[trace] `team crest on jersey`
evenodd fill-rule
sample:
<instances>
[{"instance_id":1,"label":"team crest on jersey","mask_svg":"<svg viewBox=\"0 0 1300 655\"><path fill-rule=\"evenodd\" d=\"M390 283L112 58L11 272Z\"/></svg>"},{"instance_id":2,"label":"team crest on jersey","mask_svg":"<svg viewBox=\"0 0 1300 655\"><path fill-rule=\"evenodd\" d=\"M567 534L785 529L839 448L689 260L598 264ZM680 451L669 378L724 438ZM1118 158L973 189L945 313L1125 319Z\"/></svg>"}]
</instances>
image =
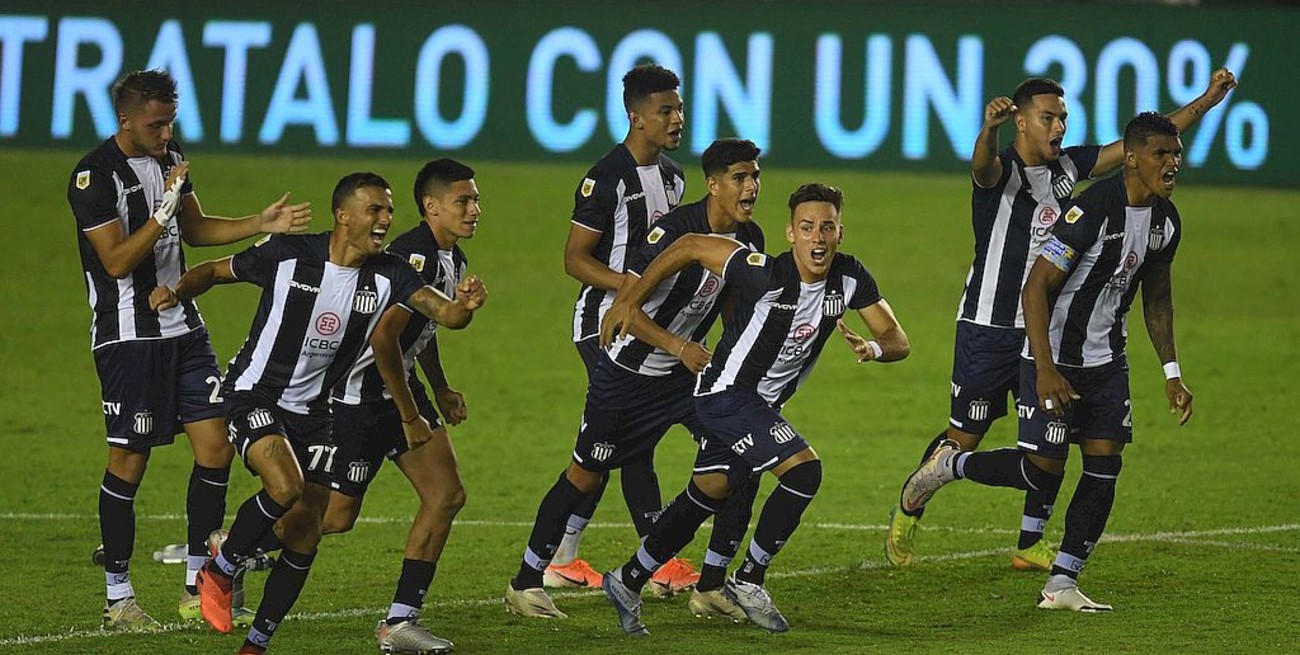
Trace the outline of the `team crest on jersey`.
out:
<instances>
[{"instance_id":1,"label":"team crest on jersey","mask_svg":"<svg viewBox=\"0 0 1300 655\"><path fill-rule=\"evenodd\" d=\"M78 190L85 190L90 186L91 176L91 172L88 170L77 172L75 180L75 185Z\"/></svg>"},{"instance_id":2,"label":"team crest on jersey","mask_svg":"<svg viewBox=\"0 0 1300 655\"><path fill-rule=\"evenodd\" d=\"M986 400L976 400L969 403L968 418L974 421L983 421L988 419L990 406L990 402Z\"/></svg>"},{"instance_id":3,"label":"team crest on jersey","mask_svg":"<svg viewBox=\"0 0 1300 655\"><path fill-rule=\"evenodd\" d=\"M1064 216L1064 219L1067 224L1074 224L1083 216L1084 212L1080 207L1076 206L1070 209Z\"/></svg>"},{"instance_id":4,"label":"team crest on jersey","mask_svg":"<svg viewBox=\"0 0 1300 655\"><path fill-rule=\"evenodd\" d=\"M1048 423L1046 430L1046 440L1050 443L1058 445L1066 442L1067 432L1067 426L1064 422L1056 421L1052 421Z\"/></svg>"},{"instance_id":5,"label":"team crest on jersey","mask_svg":"<svg viewBox=\"0 0 1300 655\"><path fill-rule=\"evenodd\" d=\"M844 296L838 290L832 290L825 295L823 302L822 312L824 316L831 317L838 317L844 314L846 308Z\"/></svg>"},{"instance_id":6,"label":"team crest on jersey","mask_svg":"<svg viewBox=\"0 0 1300 655\"><path fill-rule=\"evenodd\" d=\"M1069 198L1075 186L1075 182L1068 176L1063 174L1055 177L1052 183L1052 189L1054 196L1058 199L1064 199Z\"/></svg>"},{"instance_id":7,"label":"team crest on jersey","mask_svg":"<svg viewBox=\"0 0 1300 655\"><path fill-rule=\"evenodd\" d=\"M580 191L580 192L583 197L590 197L594 191L595 185L595 180L588 178L584 178Z\"/></svg>"},{"instance_id":8,"label":"team crest on jersey","mask_svg":"<svg viewBox=\"0 0 1300 655\"><path fill-rule=\"evenodd\" d=\"M652 245L658 243L666 233L661 227L655 227L647 236L647 242Z\"/></svg>"},{"instance_id":9,"label":"team crest on jersey","mask_svg":"<svg viewBox=\"0 0 1300 655\"><path fill-rule=\"evenodd\" d=\"M147 411L142 411L135 414L133 418L133 431L139 435L148 435L152 433L153 429L153 417L151 412Z\"/></svg>"},{"instance_id":10,"label":"team crest on jersey","mask_svg":"<svg viewBox=\"0 0 1300 655\"><path fill-rule=\"evenodd\" d=\"M264 408L256 408L247 415L246 420L250 428L257 430L269 426L273 423L274 419L270 411Z\"/></svg>"},{"instance_id":11,"label":"team crest on jersey","mask_svg":"<svg viewBox=\"0 0 1300 655\"><path fill-rule=\"evenodd\" d=\"M354 294L353 311L363 314L372 314L378 309L379 303L378 293L370 290L359 290Z\"/></svg>"},{"instance_id":12,"label":"team crest on jersey","mask_svg":"<svg viewBox=\"0 0 1300 655\"><path fill-rule=\"evenodd\" d=\"M746 261L751 265L757 267L763 267L766 263L767 257L762 253L755 252L748 255Z\"/></svg>"},{"instance_id":13,"label":"team crest on jersey","mask_svg":"<svg viewBox=\"0 0 1300 655\"><path fill-rule=\"evenodd\" d=\"M602 463L612 457L616 449L615 444L599 442L592 445L591 458Z\"/></svg>"},{"instance_id":14,"label":"team crest on jersey","mask_svg":"<svg viewBox=\"0 0 1300 655\"><path fill-rule=\"evenodd\" d=\"M1164 228L1163 224L1157 224L1153 223L1150 229L1148 243L1149 250L1159 250L1163 247L1165 239Z\"/></svg>"},{"instance_id":15,"label":"team crest on jersey","mask_svg":"<svg viewBox=\"0 0 1300 655\"><path fill-rule=\"evenodd\" d=\"M369 471L369 461L355 461L350 463L346 476L349 481L359 484L366 482Z\"/></svg>"},{"instance_id":16,"label":"team crest on jersey","mask_svg":"<svg viewBox=\"0 0 1300 655\"><path fill-rule=\"evenodd\" d=\"M423 272L426 262L426 258L423 254L413 253L409 255L408 260L411 266L418 272Z\"/></svg>"},{"instance_id":17,"label":"team crest on jersey","mask_svg":"<svg viewBox=\"0 0 1300 655\"><path fill-rule=\"evenodd\" d=\"M769 434L777 444L785 444L797 437L798 433L790 424L783 422L774 425L769 429Z\"/></svg>"}]
</instances>

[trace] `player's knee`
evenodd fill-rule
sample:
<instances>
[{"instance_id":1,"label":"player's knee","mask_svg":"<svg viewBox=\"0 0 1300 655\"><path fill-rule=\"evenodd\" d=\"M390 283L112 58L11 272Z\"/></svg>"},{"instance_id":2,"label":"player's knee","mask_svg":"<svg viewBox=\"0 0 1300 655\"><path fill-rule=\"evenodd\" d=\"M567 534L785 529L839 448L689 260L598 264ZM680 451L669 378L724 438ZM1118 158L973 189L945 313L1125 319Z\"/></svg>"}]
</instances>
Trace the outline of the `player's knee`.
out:
<instances>
[{"instance_id":1,"label":"player's knee","mask_svg":"<svg viewBox=\"0 0 1300 655\"><path fill-rule=\"evenodd\" d=\"M959 447L962 452L970 452L978 449L984 435L965 432L950 425L946 431L946 437L958 443Z\"/></svg>"},{"instance_id":2,"label":"player's knee","mask_svg":"<svg viewBox=\"0 0 1300 655\"><path fill-rule=\"evenodd\" d=\"M304 488L304 482L301 476L277 476L273 478L264 477L263 482L264 488L274 501L287 509L296 505L302 496Z\"/></svg>"},{"instance_id":3,"label":"player's knee","mask_svg":"<svg viewBox=\"0 0 1300 655\"><path fill-rule=\"evenodd\" d=\"M330 510L326 515L321 524L321 530L322 534L338 534L345 533L353 529L358 516L357 512Z\"/></svg>"},{"instance_id":4,"label":"player's knee","mask_svg":"<svg viewBox=\"0 0 1300 655\"><path fill-rule=\"evenodd\" d=\"M1064 462L1060 460L1052 460L1044 458L1033 458L1025 455L1021 468L1025 478L1031 489L1055 495L1059 490L1064 478ZM1039 465L1040 460L1049 465L1049 469Z\"/></svg>"},{"instance_id":5,"label":"player's knee","mask_svg":"<svg viewBox=\"0 0 1300 655\"><path fill-rule=\"evenodd\" d=\"M1064 475L1065 459L1056 459L1044 457L1030 453L1024 453L1024 460L1028 464L1024 467L1027 472L1031 467L1043 472L1059 477Z\"/></svg>"},{"instance_id":6,"label":"player's knee","mask_svg":"<svg viewBox=\"0 0 1300 655\"><path fill-rule=\"evenodd\" d=\"M1117 479L1122 468L1122 456L1117 454L1113 455L1085 455L1083 457L1083 473L1092 477L1107 480L1113 480Z\"/></svg>"},{"instance_id":7,"label":"player's knee","mask_svg":"<svg viewBox=\"0 0 1300 655\"><path fill-rule=\"evenodd\" d=\"M693 491L713 501L721 502L730 495L731 488L728 478L725 474L714 473L692 475L689 491ZM717 511L716 507L713 511Z\"/></svg>"},{"instance_id":8,"label":"player's knee","mask_svg":"<svg viewBox=\"0 0 1300 655\"><path fill-rule=\"evenodd\" d=\"M780 485L800 495L811 498L818 492L822 479L822 463L818 458L796 465L779 477Z\"/></svg>"},{"instance_id":9,"label":"player's knee","mask_svg":"<svg viewBox=\"0 0 1300 655\"><path fill-rule=\"evenodd\" d=\"M575 462L570 462L565 474L570 483L583 493L588 494L600 487L605 478L605 474L601 472L588 470L579 465Z\"/></svg>"},{"instance_id":10,"label":"player's knee","mask_svg":"<svg viewBox=\"0 0 1300 655\"><path fill-rule=\"evenodd\" d=\"M465 487L458 479L450 484L440 485L436 499L436 503L443 513L454 515L460 511L465 505L467 498Z\"/></svg>"},{"instance_id":11,"label":"player's knee","mask_svg":"<svg viewBox=\"0 0 1300 655\"><path fill-rule=\"evenodd\" d=\"M299 552L314 552L320 540L322 532L321 520L315 513L308 511L289 511L280 521L282 528L282 540L287 547Z\"/></svg>"}]
</instances>

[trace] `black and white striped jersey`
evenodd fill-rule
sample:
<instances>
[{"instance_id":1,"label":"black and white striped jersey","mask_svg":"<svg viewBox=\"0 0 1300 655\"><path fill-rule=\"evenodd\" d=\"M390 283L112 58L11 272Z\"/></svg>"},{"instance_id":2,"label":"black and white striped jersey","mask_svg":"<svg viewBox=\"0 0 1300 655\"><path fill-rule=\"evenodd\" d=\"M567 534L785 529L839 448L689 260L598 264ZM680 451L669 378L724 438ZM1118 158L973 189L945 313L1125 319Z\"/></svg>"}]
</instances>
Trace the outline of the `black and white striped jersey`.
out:
<instances>
[{"instance_id":1,"label":"black and white striped jersey","mask_svg":"<svg viewBox=\"0 0 1300 655\"><path fill-rule=\"evenodd\" d=\"M642 242L651 225L679 205L685 190L684 173L677 163L661 154L656 164L639 167L626 145L619 144L592 167L577 188L572 223L602 235L591 255L614 271L624 272L630 247ZM575 304L572 330L575 343L598 334L600 320L613 301L615 292L583 284Z\"/></svg>"},{"instance_id":2,"label":"black and white striped jersey","mask_svg":"<svg viewBox=\"0 0 1300 655\"><path fill-rule=\"evenodd\" d=\"M279 235L235 255L230 264L236 278L261 286L263 290L249 336L228 367L223 386L224 393L252 391L276 402L282 409L304 415L327 409L330 391L346 374L367 344L381 314L391 305L405 301L423 285L413 268L403 259L384 253L370 258L359 268L340 266L329 261L329 233L305 235Z\"/></svg>"},{"instance_id":3,"label":"black and white striped jersey","mask_svg":"<svg viewBox=\"0 0 1300 655\"><path fill-rule=\"evenodd\" d=\"M1078 146L1066 148L1057 161L1045 165L1027 166L1012 145L1000 152L1002 172L997 184L987 189L979 187L972 179L972 224L975 240L975 254L959 305L958 319L986 326L1008 328L1024 328L1020 296L1028 272L1050 234L1051 228L1060 215L1062 203L1068 200L1078 180L1089 177L1101 150L1100 146Z\"/></svg>"},{"instance_id":4,"label":"black and white striped jersey","mask_svg":"<svg viewBox=\"0 0 1300 655\"><path fill-rule=\"evenodd\" d=\"M1141 283L1154 264L1171 264L1181 239L1181 219L1172 201L1157 198L1150 207L1128 207L1123 175L1116 175L1092 186L1081 194L1054 229L1053 237L1044 248L1043 257L1060 267L1064 264L1070 271L1053 301L1048 331L1053 353L1058 365L1077 367L1099 366L1124 358L1127 336L1126 317ZM1026 341L1024 355L1031 358Z\"/></svg>"},{"instance_id":5,"label":"black and white striped jersey","mask_svg":"<svg viewBox=\"0 0 1300 655\"><path fill-rule=\"evenodd\" d=\"M110 137L78 162L69 181L67 197L78 226L78 243L89 302L93 312L91 331L92 349L116 342L176 337L201 328L203 321L196 305L191 299L161 313L149 309L148 296L159 285L175 286L185 269L179 219L173 220L154 245L152 252L125 278L115 279L107 273L86 234L114 222L120 223L125 237L145 226L161 203L167 177L172 167L184 160L181 150L175 142L169 143L166 159L157 159L149 156L129 157L122 152L114 137ZM182 188L182 197L193 192L192 183L187 179Z\"/></svg>"},{"instance_id":6,"label":"black and white striped jersey","mask_svg":"<svg viewBox=\"0 0 1300 655\"><path fill-rule=\"evenodd\" d=\"M801 282L792 251L773 257L744 248L738 248L727 262L724 278L737 297L733 314L726 323L720 344L710 363L698 377L695 396L704 396L735 388L754 390L771 405L778 408L786 402L810 373L827 339L836 328L836 322L848 310L858 310L882 301L876 282L860 261L849 255L837 253L825 279L811 284Z\"/></svg>"},{"instance_id":7,"label":"black and white striped jersey","mask_svg":"<svg viewBox=\"0 0 1300 655\"><path fill-rule=\"evenodd\" d=\"M459 245L454 245L449 251L440 248L429 225L422 220L420 224L397 237L387 247L387 252L408 262L425 284L434 288L450 299L455 298L455 287L465 275L467 260ZM333 401L352 405L392 398L374 364L374 352L368 342L348 375L333 390ZM409 383L416 386L421 384L415 371L416 358L434 338L437 324L409 306L404 305L412 314L402 333L399 342Z\"/></svg>"},{"instance_id":8,"label":"black and white striped jersey","mask_svg":"<svg viewBox=\"0 0 1300 655\"><path fill-rule=\"evenodd\" d=\"M642 305L642 310L657 324L676 336L693 341L703 343L720 309L718 302L724 291L724 280L698 264L691 265L663 280ZM683 235L713 233L707 218L707 198L675 209L653 226L630 259L625 271L639 276L657 256ZM684 368L676 354L666 352L630 335L615 342L607 352L616 364L628 370L647 376L663 376ZM722 235L736 240L746 247L759 252L765 247L763 233L756 223L737 223L735 233Z\"/></svg>"}]
</instances>

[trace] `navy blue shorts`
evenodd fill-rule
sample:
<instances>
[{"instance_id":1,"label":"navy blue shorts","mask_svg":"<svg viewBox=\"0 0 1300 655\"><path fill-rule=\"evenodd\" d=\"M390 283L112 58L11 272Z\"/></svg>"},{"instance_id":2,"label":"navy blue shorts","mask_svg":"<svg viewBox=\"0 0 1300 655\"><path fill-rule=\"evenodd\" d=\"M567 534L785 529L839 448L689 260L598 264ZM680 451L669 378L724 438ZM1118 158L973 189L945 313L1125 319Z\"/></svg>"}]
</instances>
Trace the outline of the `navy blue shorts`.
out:
<instances>
[{"instance_id":1,"label":"navy blue shorts","mask_svg":"<svg viewBox=\"0 0 1300 655\"><path fill-rule=\"evenodd\" d=\"M962 432L983 436L995 420L1007 415L1007 393L1017 394L1020 388L1019 380L1020 362L1025 337L1023 329L995 328L958 320L957 324L951 385L950 424Z\"/></svg>"},{"instance_id":2,"label":"navy blue shorts","mask_svg":"<svg viewBox=\"0 0 1300 655\"><path fill-rule=\"evenodd\" d=\"M402 427L400 413L393 401L387 400L351 405L335 400L331 405L334 439L337 447L330 488L352 497L362 497L381 467L385 457L395 460L410 449ZM434 429L441 427L441 421L426 393L423 384L410 385L419 411Z\"/></svg>"},{"instance_id":3,"label":"navy blue shorts","mask_svg":"<svg viewBox=\"0 0 1300 655\"><path fill-rule=\"evenodd\" d=\"M629 462L651 458L656 445L673 424L682 424L698 435L699 425L695 418L692 396L695 376L685 372L656 377L637 374L624 369L602 354L603 360L598 362L593 371L581 425L572 457L577 464L586 470L600 472L618 468Z\"/></svg>"},{"instance_id":4,"label":"navy blue shorts","mask_svg":"<svg viewBox=\"0 0 1300 655\"><path fill-rule=\"evenodd\" d=\"M250 392L227 393L224 403L229 439L247 466L247 450L255 442L268 435L282 435L289 441L307 482L328 488L336 450L332 437L332 419L329 412L303 415L286 411L277 404L259 394Z\"/></svg>"},{"instance_id":5,"label":"navy blue shorts","mask_svg":"<svg viewBox=\"0 0 1300 655\"><path fill-rule=\"evenodd\" d=\"M606 351L599 346L599 337L591 337L574 343L586 370L589 383L592 379L596 367L600 361L609 359Z\"/></svg>"},{"instance_id":6,"label":"navy blue shorts","mask_svg":"<svg viewBox=\"0 0 1300 655\"><path fill-rule=\"evenodd\" d=\"M694 473L725 473L734 478L768 470L793 455L809 447L807 442L781 414L753 391L731 389L721 392L695 398L696 412L704 430L694 467Z\"/></svg>"},{"instance_id":7,"label":"navy blue shorts","mask_svg":"<svg viewBox=\"0 0 1300 655\"><path fill-rule=\"evenodd\" d=\"M1132 441L1131 404L1127 362L1123 360L1092 368L1077 368L1062 366L1057 368L1081 398L1075 401L1059 416L1044 411L1037 406L1036 369L1032 360L1021 358L1021 393L1024 400L1033 399L1034 406L1022 404L1017 408L1021 417L1018 444L1021 449L1052 459L1067 459L1070 443L1086 439L1101 439L1127 443Z\"/></svg>"},{"instance_id":8,"label":"navy blue shorts","mask_svg":"<svg viewBox=\"0 0 1300 655\"><path fill-rule=\"evenodd\" d=\"M102 346L93 352L102 391L102 410L105 418L108 445L146 453L152 447L172 443L185 424L223 416L220 393L221 377L206 329L201 328L188 334L169 339L126 341Z\"/></svg>"}]
</instances>

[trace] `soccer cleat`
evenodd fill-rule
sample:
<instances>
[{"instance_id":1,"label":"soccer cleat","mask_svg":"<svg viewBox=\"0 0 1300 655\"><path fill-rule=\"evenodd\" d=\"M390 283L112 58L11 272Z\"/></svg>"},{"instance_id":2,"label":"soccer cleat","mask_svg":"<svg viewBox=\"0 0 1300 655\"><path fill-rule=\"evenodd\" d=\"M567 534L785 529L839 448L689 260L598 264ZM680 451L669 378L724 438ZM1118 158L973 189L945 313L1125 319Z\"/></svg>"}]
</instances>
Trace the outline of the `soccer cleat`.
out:
<instances>
[{"instance_id":1,"label":"soccer cleat","mask_svg":"<svg viewBox=\"0 0 1300 655\"><path fill-rule=\"evenodd\" d=\"M508 584L504 600L506 608L511 613L526 617L551 619L556 618L567 619L568 615L558 609L543 588L537 587L520 590L516 590Z\"/></svg>"},{"instance_id":2,"label":"soccer cleat","mask_svg":"<svg viewBox=\"0 0 1300 655\"><path fill-rule=\"evenodd\" d=\"M621 629L630 636L649 636L649 632L640 619L642 603L639 593L635 592L628 588L624 584L614 572L604 574L602 581L602 587L608 600L617 610Z\"/></svg>"},{"instance_id":3,"label":"soccer cleat","mask_svg":"<svg viewBox=\"0 0 1300 655\"><path fill-rule=\"evenodd\" d=\"M181 620L187 622L202 621L201 606L201 595L197 594L191 595L183 591L178 606L178 613ZM256 616L256 612L243 606L232 604L232 624L237 627L246 628L251 626Z\"/></svg>"},{"instance_id":4,"label":"soccer cleat","mask_svg":"<svg viewBox=\"0 0 1300 655\"><path fill-rule=\"evenodd\" d=\"M1057 554L1044 541L1040 540L1030 547L1018 550L1013 554L1011 564L1013 569L1021 571L1050 571Z\"/></svg>"},{"instance_id":5,"label":"soccer cleat","mask_svg":"<svg viewBox=\"0 0 1300 655\"><path fill-rule=\"evenodd\" d=\"M106 602L103 612L103 618L102 629L107 630L129 632L157 632L162 630L164 626L141 609L134 597L128 597L110 605Z\"/></svg>"},{"instance_id":6,"label":"soccer cleat","mask_svg":"<svg viewBox=\"0 0 1300 655\"><path fill-rule=\"evenodd\" d=\"M412 618L390 626L386 621L382 620L376 625L375 634L380 650L386 653L414 655L429 655L453 652L454 645L451 641L435 636L418 623L418 618Z\"/></svg>"},{"instance_id":7,"label":"soccer cleat","mask_svg":"<svg viewBox=\"0 0 1300 655\"><path fill-rule=\"evenodd\" d=\"M914 551L913 540L920 518L909 515L895 506L890 512L890 519L885 546L886 559L891 565L900 567L907 566L911 563Z\"/></svg>"},{"instance_id":8,"label":"soccer cleat","mask_svg":"<svg viewBox=\"0 0 1300 655\"><path fill-rule=\"evenodd\" d=\"M543 583L545 587L556 588L601 588L601 575L583 559L575 559L566 565L550 565L543 571Z\"/></svg>"},{"instance_id":9,"label":"soccer cleat","mask_svg":"<svg viewBox=\"0 0 1300 655\"><path fill-rule=\"evenodd\" d=\"M904 513L913 515L925 506L928 501L939 488L955 479L951 471L950 461L952 457L959 453L959 446L956 441L944 439L935 449L930 456L909 476L902 489L900 496L900 507Z\"/></svg>"},{"instance_id":10,"label":"soccer cleat","mask_svg":"<svg viewBox=\"0 0 1300 655\"><path fill-rule=\"evenodd\" d=\"M774 604L770 596L763 586L737 579L734 574L727 578L723 588L723 593L742 609L748 619L757 625L773 632L786 632L789 628L789 624Z\"/></svg>"},{"instance_id":11,"label":"soccer cleat","mask_svg":"<svg viewBox=\"0 0 1300 655\"><path fill-rule=\"evenodd\" d=\"M265 648L250 644L245 643L236 654L239 655L264 655L266 651Z\"/></svg>"},{"instance_id":12,"label":"soccer cleat","mask_svg":"<svg viewBox=\"0 0 1300 655\"><path fill-rule=\"evenodd\" d=\"M231 602L232 579L215 569L210 561L197 573L196 584L200 593L200 609L203 619L221 633L230 633L233 627L233 620Z\"/></svg>"},{"instance_id":13,"label":"soccer cleat","mask_svg":"<svg viewBox=\"0 0 1300 655\"><path fill-rule=\"evenodd\" d=\"M688 607L693 615L698 618L710 618L717 616L728 618L735 623L740 623L746 621L747 617L743 609L738 605L721 590L702 591L694 589L688 603Z\"/></svg>"},{"instance_id":14,"label":"soccer cleat","mask_svg":"<svg viewBox=\"0 0 1300 655\"><path fill-rule=\"evenodd\" d=\"M1111 605L1098 603L1093 601L1081 592L1076 585L1055 591L1044 590L1040 592L1037 607L1043 609L1068 610L1089 613L1107 612L1114 610Z\"/></svg>"},{"instance_id":15,"label":"soccer cleat","mask_svg":"<svg viewBox=\"0 0 1300 655\"><path fill-rule=\"evenodd\" d=\"M700 573L687 559L673 557L656 571L649 581L649 586L652 594L658 598L667 598L679 593L693 589L700 578Z\"/></svg>"}]
</instances>

